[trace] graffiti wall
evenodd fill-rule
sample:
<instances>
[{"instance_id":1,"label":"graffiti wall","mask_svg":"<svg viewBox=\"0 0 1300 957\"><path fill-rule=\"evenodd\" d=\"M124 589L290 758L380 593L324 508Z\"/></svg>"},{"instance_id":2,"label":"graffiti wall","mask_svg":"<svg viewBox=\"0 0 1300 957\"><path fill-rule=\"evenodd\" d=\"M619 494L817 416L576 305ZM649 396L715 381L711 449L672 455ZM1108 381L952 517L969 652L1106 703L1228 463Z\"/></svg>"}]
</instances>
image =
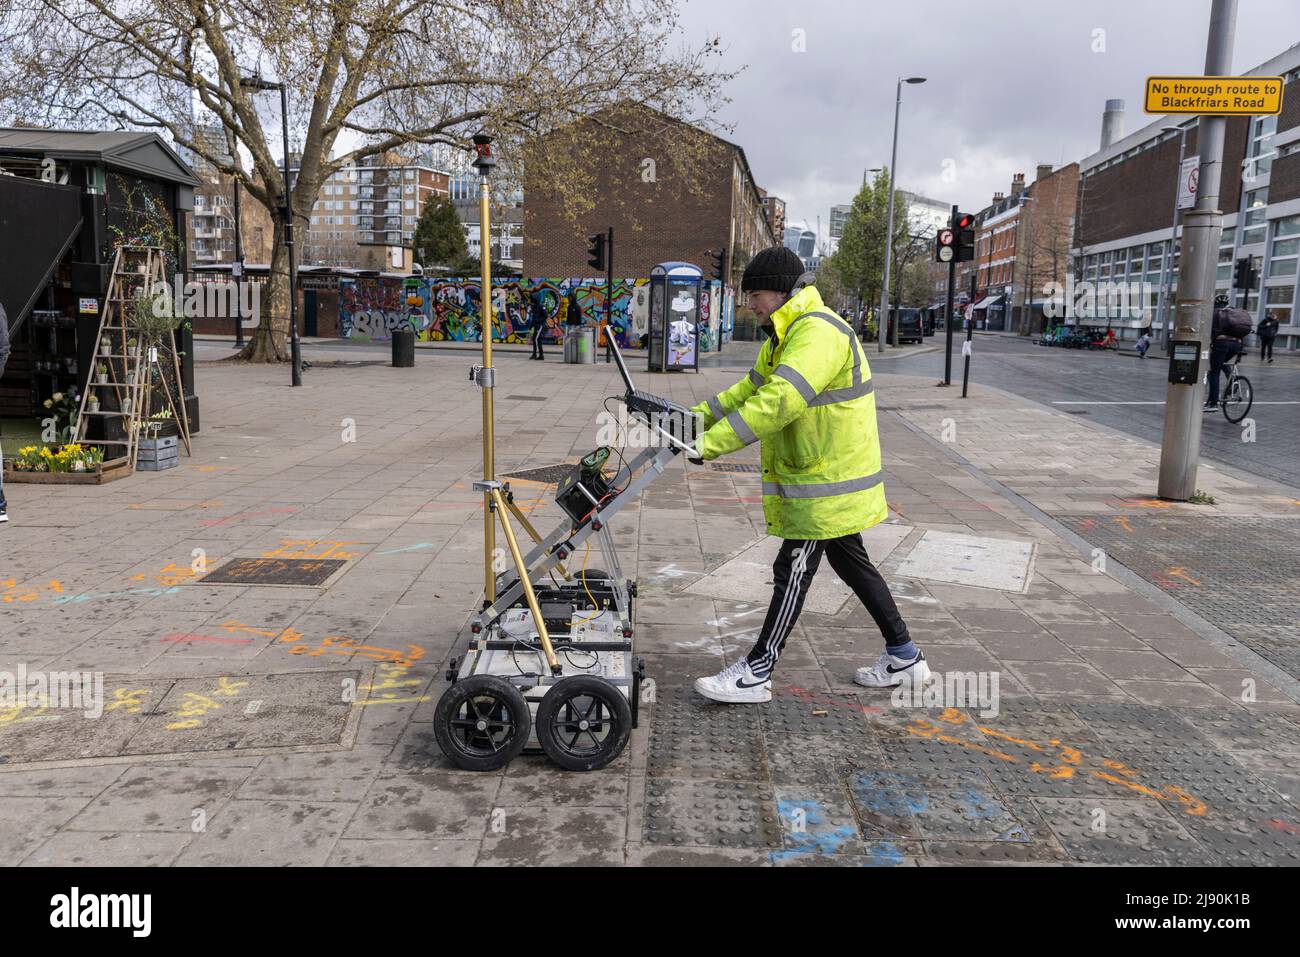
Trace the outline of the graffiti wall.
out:
<instances>
[{"instance_id":1,"label":"graffiti wall","mask_svg":"<svg viewBox=\"0 0 1300 957\"><path fill-rule=\"evenodd\" d=\"M410 324L421 341L480 342L481 282L477 279L423 278L408 294L419 297L419 305L408 304L401 280L393 277L340 279L340 335L345 338L390 340L393 330ZM493 342L526 343L530 332L528 303L539 292L547 316L544 340L559 341L574 302L586 322L604 321L606 288L603 278L529 279L508 278L493 281ZM610 317L620 347L641 348L648 331L648 279L615 279ZM723 296L720 282L706 282L701 304L701 349L715 350L730 337L730 294Z\"/></svg>"}]
</instances>

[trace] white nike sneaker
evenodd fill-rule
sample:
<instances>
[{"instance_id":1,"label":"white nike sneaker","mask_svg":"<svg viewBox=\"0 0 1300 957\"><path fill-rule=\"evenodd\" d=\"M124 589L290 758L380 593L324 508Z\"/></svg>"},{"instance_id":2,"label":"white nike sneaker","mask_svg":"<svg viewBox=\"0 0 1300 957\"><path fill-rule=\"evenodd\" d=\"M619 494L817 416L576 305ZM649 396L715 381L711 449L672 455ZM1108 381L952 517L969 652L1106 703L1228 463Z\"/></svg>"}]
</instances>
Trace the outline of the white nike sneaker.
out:
<instances>
[{"instance_id":1,"label":"white nike sneaker","mask_svg":"<svg viewBox=\"0 0 1300 957\"><path fill-rule=\"evenodd\" d=\"M758 678L751 670L747 659L742 658L716 675L697 679L694 683L695 690L703 696L716 701L727 703L761 703L770 701L772 697L770 677L765 679Z\"/></svg>"},{"instance_id":2,"label":"white nike sneaker","mask_svg":"<svg viewBox=\"0 0 1300 957\"><path fill-rule=\"evenodd\" d=\"M932 675L923 653L918 650L916 657L910 660L898 658L884 651L873 666L856 669L854 679L855 683L867 687L876 688L895 687L906 681L924 686Z\"/></svg>"}]
</instances>

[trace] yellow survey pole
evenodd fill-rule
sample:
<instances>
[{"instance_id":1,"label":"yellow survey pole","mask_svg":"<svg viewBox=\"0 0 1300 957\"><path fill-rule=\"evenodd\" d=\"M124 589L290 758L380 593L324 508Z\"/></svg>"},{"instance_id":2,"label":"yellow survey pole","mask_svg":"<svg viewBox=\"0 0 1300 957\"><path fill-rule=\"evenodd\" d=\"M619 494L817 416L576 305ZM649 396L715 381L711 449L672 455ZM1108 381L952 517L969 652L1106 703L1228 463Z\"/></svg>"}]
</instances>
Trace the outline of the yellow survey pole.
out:
<instances>
[{"instance_id":1,"label":"yellow survey pole","mask_svg":"<svg viewBox=\"0 0 1300 957\"><path fill-rule=\"evenodd\" d=\"M474 165L480 173L480 245L481 255L480 333L482 348L482 423L484 482L495 482L494 443L494 420L492 354L493 315L492 306L489 191L489 174L496 161L490 150L491 137L479 133L473 139L477 156ZM496 600L496 573L494 568L495 530L492 493L484 491L484 566L486 603L490 604Z\"/></svg>"}]
</instances>

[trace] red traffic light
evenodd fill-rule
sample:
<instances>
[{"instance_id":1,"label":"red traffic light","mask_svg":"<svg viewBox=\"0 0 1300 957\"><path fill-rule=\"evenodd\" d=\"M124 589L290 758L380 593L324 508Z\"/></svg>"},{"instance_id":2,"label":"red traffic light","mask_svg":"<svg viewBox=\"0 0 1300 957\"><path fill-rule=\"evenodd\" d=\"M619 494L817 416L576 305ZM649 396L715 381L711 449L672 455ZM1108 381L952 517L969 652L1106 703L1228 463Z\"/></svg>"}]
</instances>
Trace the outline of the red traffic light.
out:
<instances>
[{"instance_id":1,"label":"red traffic light","mask_svg":"<svg viewBox=\"0 0 1300 957\"><path fill-rule=\"evenodd\" d=\"M973 227L975 218L973 214L963 213L959 213L957 219L955 226L959 229L967 229Z\"/></svg>"}]
</instances>

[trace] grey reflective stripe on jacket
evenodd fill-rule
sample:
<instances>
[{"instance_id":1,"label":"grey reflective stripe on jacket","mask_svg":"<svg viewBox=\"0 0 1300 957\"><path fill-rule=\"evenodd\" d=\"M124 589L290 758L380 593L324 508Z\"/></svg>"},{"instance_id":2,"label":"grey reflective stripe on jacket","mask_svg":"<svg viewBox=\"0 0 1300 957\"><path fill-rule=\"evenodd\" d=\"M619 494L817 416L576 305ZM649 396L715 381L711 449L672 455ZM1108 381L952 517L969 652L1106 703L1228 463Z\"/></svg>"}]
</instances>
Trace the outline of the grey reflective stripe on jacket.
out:
<instances>
[{"instance_id":1,"label":"grey reflective stripe on jacket","mask_svg":"<svg viewBox=\"0 0 1300 957\"><path fill-rule=\"evenodd\" d=\"M730 424L736 435L744 445L749 445L759 440L757 436L743 418L738 410L727 415L725 421Z\"/></svg>"},{"instance_id":2,"label":"grey reflective stripe on jacket","mask_svg":"<svg viewBox=\"0 0 1300 957\"><path fill-rule=\"evenodd\" d=\"M787 337L795 324L805 318L810 317L820 318L848 337L853 360L852 385L838 389L827 389L818 395L800 373L786 365L778 366L773 373L780 375L794 386L810 408L852 400L873 393L872 380L862 381L861 356L855 336L851 328L831 314L822 312L812 312L797 316L786 330Z\"/></svg>"},{"instance_id":3,"label":"grey reflective stripe on jacket","mask_svg":"<svg viewBox=\"0 0 1300 957\"><path fill-rule=\"evenodd\" d=\"M725 412L716 395L707 400L707 405L715 421L720 420L725 416Z\"/></svg>"},{"instance_id":4,"label":"grey reflective stripe on jacket","mask_svg":"<svg viewBox=\"0 0 1300 957\"><path fill-rule=\"evenodd\" d=\"M802 484L793 485L774 482L762 482L762 491L763 495L773 495L788 499L829 497L868 489L880 484L883 480L883 473L877 472L871 475L859 478L835 482Z\"/></svg>"}]
</instances>

